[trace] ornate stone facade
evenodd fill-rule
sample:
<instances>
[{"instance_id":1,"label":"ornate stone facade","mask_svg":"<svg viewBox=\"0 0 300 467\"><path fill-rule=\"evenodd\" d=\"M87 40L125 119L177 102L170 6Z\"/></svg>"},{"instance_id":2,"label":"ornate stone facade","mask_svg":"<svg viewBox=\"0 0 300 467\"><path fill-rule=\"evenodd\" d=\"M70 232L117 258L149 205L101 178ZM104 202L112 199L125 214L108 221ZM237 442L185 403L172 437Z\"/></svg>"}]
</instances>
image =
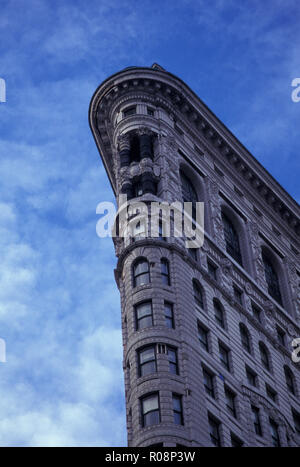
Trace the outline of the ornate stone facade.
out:
<instances>
[{"instance_id":1,"label":"ornate stone facade","mask_svg":"<svg viewBox=\"0 0 300 467\"><path fill-rule=\"evenodd\" d=\"M202 248L192 254L186 248L182 238L143 238L135 225L132 231L132 239L114 239L118 261L115 274L121 297L125 390L127 413L128 445L140 447L161 444L168 446L229 446L241 444L245 446L300 446L300 389L299 364L293 362L291 342L296 337L300 337L299 206L276 182L191 90L181 80L155 64L150 68L130 67L108 78L95 92L90 107L90 125L116 197L121 193L148 204L152 201L182 202L181 173L188 177L200 201L205 203L205 240ZM229 218L238 237L242 264L232 258L224 233L223 212ZM265 256L272 265L268 275L275 276L278 283L272 285L267 281ZM272 291L276 285L280 291L280 301L275 299ZM195 283L202 298L195 299ZM142 262L141 270L135 269L138 261Z\"/></svg>"}]
</instances>

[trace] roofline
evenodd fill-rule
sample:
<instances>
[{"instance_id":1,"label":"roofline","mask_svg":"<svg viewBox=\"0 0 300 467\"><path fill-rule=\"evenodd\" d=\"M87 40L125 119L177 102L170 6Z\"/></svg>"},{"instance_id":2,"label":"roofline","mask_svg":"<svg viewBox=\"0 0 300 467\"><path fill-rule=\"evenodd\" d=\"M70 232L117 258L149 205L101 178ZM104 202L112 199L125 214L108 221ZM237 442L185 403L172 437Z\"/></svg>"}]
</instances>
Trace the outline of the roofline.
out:
<instances>
[{"instance_id":1,"label":"roofline","mask_svg":"<svg viewBox=\"0 0 300 467\"><path fill-rule=\"evenodd\" d=\"M154 68L155 63L152 67L138 67L136 66L128 67L115 73L104 80L96 89L91 99L89 107L89 125L97 147L99 149L92 126L92 108L96 95L99 93L100 89L104 91L110 81L128 72L139 71L137 72L148 71L154 71L159 74L167 75L178 82L200 103L217 122L222 127L226 130L231 138L236 142L238 146L242 148L250 157L253 162L258 165L261 170L267 174L271 179L288 198L297 211L300 210L300 206L296 200L292 196L275 178L256 158L231 131L202 100L182 79L170 72L160 67L160 69ZM106 164L100 151L100 155L106 169ZM109 175L110 182L114 193L116 193ZM300 215L298 211L298 216Z\"/></svg>"}]
</instances>

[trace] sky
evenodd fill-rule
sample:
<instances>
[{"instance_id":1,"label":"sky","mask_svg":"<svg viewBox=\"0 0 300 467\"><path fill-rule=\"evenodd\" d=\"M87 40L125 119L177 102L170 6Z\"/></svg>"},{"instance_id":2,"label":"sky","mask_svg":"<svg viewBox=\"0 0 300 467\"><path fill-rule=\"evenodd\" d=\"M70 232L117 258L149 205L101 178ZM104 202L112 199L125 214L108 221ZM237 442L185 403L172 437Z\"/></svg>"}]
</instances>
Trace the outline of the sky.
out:
<instances>
[{"instance_id":1,"label":"sky","mask_svg":"<svg viewBox=\"0 0 300 467\"><path fill-rule=\"evenodd\" d=\"M299 124L300 120L300 104L291 100L291 81L300 75L300 6L298 0L97 0L0 0L0 78L5 79L7 89L6 102L0 105L0 337L6 341L6 363L0 363L0 446L126 446L126 435L119 294L115 284L113 270L116 264L112 240L98 238L96 234L96 205L102 201L113 201L113 194L88 124L88 109L91 97L98 85L110 75L128 66L150 66L156 62L185 81L295 199L300 202Z\"/></svg>"}]
</instances>

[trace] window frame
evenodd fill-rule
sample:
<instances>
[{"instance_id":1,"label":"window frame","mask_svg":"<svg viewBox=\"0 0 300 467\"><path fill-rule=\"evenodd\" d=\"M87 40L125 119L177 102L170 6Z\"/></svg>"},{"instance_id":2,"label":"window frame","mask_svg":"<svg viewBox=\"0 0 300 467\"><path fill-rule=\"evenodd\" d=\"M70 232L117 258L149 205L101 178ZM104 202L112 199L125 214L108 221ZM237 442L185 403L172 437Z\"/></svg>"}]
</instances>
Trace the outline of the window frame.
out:
<instances>
[{"instance_id":1,"label":"window frame","mask_svg":"<svg viewBox=\"0 0 300 467\"><path fill-rule=\"evenodd\" d=\"M192 284L193 282L193 293L194 299L196 306L197 306L203 310L204 310L204 302L203 289L197 279L193 279Z\"/></svg>"},{"instance_id":2,"label":"window frame","mask_svg":"<svg viewBox=\"0 0 300 467\"><path fill-rule=\"evenodd\" d=\"M174 424L183 426L184 425L183 408L183 404L182 395L176 393L172 393L172 402L173 408ZM179 402L180 410L177 410L174 406L174 400L180 401ZM176 419L176 415L180 416L179 417L179 422L181 423L177 423Z\"/></svg>"},{"instance_id":3,"label":"window frame","mask_svg":"<svg viewBox=\"0 0 300 467\"><path fill-rule=\"evenodd\" d=\"M170 273L170 263L168 259L166 258L161 258L160 262L161 268L161 276L163 285L171 286ZM163 268L165 265L167 272L164 271Z\"/></svg>"},{"instance_id":4,"label":"window frame","mask_svg":"<svg viewBox=\"0 0 300 467\"><path fill-rule=\"evenodd\" d=\"M156 344L150 344L137 349L138 361L138 378L142 377L157 373L157 365L156 348ZM141 356L142 352L143 352L150 348L153 349L153 359L150 360L145 362L141 363ZM151 373L142 374L142 367L152 362L154 362L154 364L155 370L150 372Z\"/></svg>"},{"instance_id":5,"label":"window frame","mask_svg":"<svg viewBox=\"0 0 300 467\"><path fill-rule=\"evenodd\" d=\"M146 328L151 327L154 325L153 308L152 300L145 300L145 301L138 303L134 305L135 313L135 330L137 331L142 330ZM138 308L146 304L150 304L151 313L148 314L139 318L138 317ZM148 316L151 316L151 323L153 323L149 326L140 327L139 324L142 319L146 318L150 317Z\"/></svg>"},{"instance_id":6,"label":"window frame","mask_svg":"<svg viewBox=\"0 0 300 467\"><path fill-rule=\"evenodd\" d=\"M222 219L224 236L226 248L226 252L239 264L243 267L243 259L241 250L240 245L240 236L235 228L234 224L230 218L226 213L222 211Z\"/></svg>"},{"instance_id":7,"label":"window frame","mask_svg":"<svg viewBox=\"0 0 300 467\"><path fill-rule=\"evenodd\" d=\"M165 323L167 328L170 329L175 329L175 325L174 310L174 304L170 302L166 301L164 301L164 309ZM166 312L167 308L169 310L171 310L171 317L167 316ZM171 326L168 326L167 323L171 323Z\"/></svg>"},{"instance_id":8,"label":"window frame","mask_svg":"<svg viewBox=\"0 0 300 467\"><path fill-rule=\"evenodd\" d=\"M179 371L178 356L178 349L175 347L168 345L166 347L167 357L168 355L169 369L170 373L174 375L179 375ZM173 352L175 356L175 362L170 360L169 356L169 352ZM175 368L175 372L172 371L171 368Z\"/></svg>"},{"instance_id":9,"label":"window frame","mask_svg":"<svg viewBox=\"0 0 300 467\"><path fill-rule=\"evenodd\" d=\"M216 399L215 382L215 375L209 370L205 367L203 365L202 369L203 375L203 384L205 392L205 393L213 399ZM207 385L207 380L210 383L208 384Z\"/></svg>"},{"instance_id":10,"label":"window frame","mask_svg":"<svg viewBox=\"0 0 300 467\"><path fill-rule=\"evenodd\" d=\"M140 257L134 261L132 267L133 287L137 287L149 284L151 283L150 266L148 259L143 257ZM148 270L144 272L136 273L136 268L141 264L145 264L143 263L147 263ZM137 283L137 279L142 276L148 276L148 282L146 282L139 284Z\"/></svg>"},{"instance_id":11,"label":"window frame","mask_svg":"<svg viewBox=\"0 0 300 467\"><path fill-rule=\"evenodd\" d=\"M252 418L253 422L254 430L256 435L262 437L263 435L261 422L260 413L260 409L257 407L253 405L251 405Z\"/></svg>"},{"instance_id":12,"label":"window frame","mask_svg":"<svg viewBox=\"0 0 300 467\"><path fill-rule=\"evenodd\" d=\"M144 395L140 398L141 416L141 424L143 428L157 425L161 423L160 402L159 392L158 391L156 392L152 392ZM149 410L149 411L145 413L143 404L146 399L150 399L152 397L156 397L157 399L157 404L158 408L157 409ZM145 418L149 413L153 413L154 412L158 412L158 422L156 423L151 424L145 423Z\"/></svg>"}]
</instances>

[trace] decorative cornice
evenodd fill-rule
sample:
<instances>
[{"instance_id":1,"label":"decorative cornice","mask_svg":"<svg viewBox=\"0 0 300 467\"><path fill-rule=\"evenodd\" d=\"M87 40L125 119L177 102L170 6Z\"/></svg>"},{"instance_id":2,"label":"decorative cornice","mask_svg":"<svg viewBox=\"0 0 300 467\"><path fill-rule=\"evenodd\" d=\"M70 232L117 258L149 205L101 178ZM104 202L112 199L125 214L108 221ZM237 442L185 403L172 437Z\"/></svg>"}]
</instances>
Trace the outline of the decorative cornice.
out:
<instances>
[{"instance_id":1,"label":"decorative cornice","mask_svg":"<svg viewBox=\"0 0 300 467\"><path fill-rule=\"evenodd\" d=\"M153 94L162 107L167 107L168 111L172 108L176 116L181 118L187 129L197 138L197 133L201 133L211 147L215 149L221 159L226 159L234 170L238 171L243 177L246 183L256 190L267 205L273 209L299 236L300 232L300 216L299 207L296 203L251 154L218 119L194 93L189 87L178 78L168 72L151 68L131 68L118 73L104 82L98 89L94 95L90 107L90 125L105 166L111 181L114 191L116 191L116 185L111 164L112 154L111 137L108 133L111 120L110 112L116 101L127 94L139 94L138 99L145 98L145 92L153 98Z\"/></svg>"}]
</instances>

